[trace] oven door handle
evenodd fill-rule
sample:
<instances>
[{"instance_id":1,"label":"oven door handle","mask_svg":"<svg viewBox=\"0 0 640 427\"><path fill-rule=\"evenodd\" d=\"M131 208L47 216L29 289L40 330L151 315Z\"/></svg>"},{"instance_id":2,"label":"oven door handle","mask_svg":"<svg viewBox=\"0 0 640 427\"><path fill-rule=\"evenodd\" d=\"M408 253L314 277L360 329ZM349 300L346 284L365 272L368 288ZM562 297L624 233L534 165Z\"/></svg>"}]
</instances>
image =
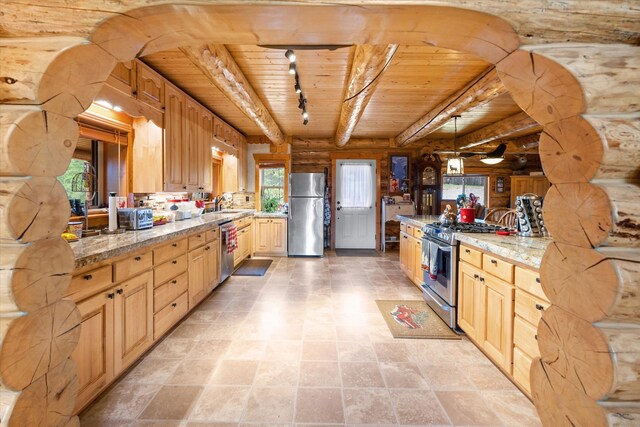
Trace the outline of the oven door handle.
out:
<instances>
[{"instance_id":1,"label":"oven door handle","mask_svg":"<svg viewBox=\"0 0 640 427\"><path fill-rule=\"evenodd\" d=\"M451 308L447 305L446 304L444 305L439 302L436 298L427 291L426 291L422 293L424 294L422 295L427 295L444 311L450 311Z\"/></svg>"},{"instance_id":2,"label":"oven door handle","mask_svg":"<svg viewBox=\"0 0 640 427\"><path fill-rule=\"evenodd\" d=\"M452 250L452 246L450 245L441 246L437 241L425 238L423 240L423 247L426 242L427 246L430 242L435 243L441 251L446 252L451 252Z\"/></svg>"}]
</instances>

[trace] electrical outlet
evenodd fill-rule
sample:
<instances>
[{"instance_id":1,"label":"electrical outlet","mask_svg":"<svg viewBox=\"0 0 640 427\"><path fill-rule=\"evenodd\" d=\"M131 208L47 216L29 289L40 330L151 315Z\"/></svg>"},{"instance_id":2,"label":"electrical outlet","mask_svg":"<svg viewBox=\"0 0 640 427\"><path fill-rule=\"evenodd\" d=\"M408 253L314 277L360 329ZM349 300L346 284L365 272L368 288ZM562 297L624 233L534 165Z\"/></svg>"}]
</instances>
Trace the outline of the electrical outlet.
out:
<instances>
[{"instance_id":1,"label":"electrical outlet","mask_svg":"<svg viewBox=\"0 0 640 427\"><path fill-rule=\"evenodd\" d=\"M245 201L248 202L249 202L249 196L245 196Z\"/></svg>"}]
</instances>

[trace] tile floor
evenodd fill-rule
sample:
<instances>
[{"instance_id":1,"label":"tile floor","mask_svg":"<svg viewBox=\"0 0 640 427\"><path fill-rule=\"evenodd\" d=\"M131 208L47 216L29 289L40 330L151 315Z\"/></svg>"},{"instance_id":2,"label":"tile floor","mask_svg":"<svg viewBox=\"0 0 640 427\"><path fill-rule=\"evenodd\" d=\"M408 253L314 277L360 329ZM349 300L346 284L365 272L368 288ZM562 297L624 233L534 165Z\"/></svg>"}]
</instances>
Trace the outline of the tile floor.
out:
<instances>
[{"instance_id":1,"label":"tile floor","mask_svg":"<svg viewBox=\"0 0 640 427\"><path fill-rule=\"evenodd\" d=\"M375 299L421 300L421 294L400 270L397 252L377 258L337 257L330 252L322 259L276 258L264 277L231 277L109 390L81 415L82 426L274 426L393 425L540 426L533 404L468 340L429 340L393 339L375 304Z\"/></svg>"}]
</instances>

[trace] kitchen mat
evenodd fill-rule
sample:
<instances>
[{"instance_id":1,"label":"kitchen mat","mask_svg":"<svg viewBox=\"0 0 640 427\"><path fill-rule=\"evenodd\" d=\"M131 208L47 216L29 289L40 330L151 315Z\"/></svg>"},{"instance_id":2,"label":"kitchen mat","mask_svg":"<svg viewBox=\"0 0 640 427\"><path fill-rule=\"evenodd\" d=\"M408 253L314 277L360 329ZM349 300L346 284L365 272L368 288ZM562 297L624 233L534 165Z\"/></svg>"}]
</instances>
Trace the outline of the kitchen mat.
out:
<instances>
[{"instance_id":1,"label":"kitchen mat","mask_svg":"<svg viewBox=\"0 0 640 427\"><path fill-rule=\"evenodd\" d=\"M335 249L336 256L343 257L343 256L348 257L378 257L381 255L374 249Z\"/></svg>"},{"instance_id":2,"label":"kitchen mat","mask_svg":"<svg viewBox=\"0 0 640 427\"><path fill-rule=\"evenodd\" d=\"M273 260L271 259L247 259L243 261L233 274L233 276L263 276L266 272L271 264Z\"/></svg>"},{"instance_id":3,"label":"kitchen mat","mask_svg":"<svg viewBox=\"0 0 640 427\"><path fill-rule=\"evenodd\" d=\"M451 330L434 311L429 308L424 301L390 300L376 300L376 303L388 327L394 338L450 339L461 339L460 336Z\"/></svg>"}]
</instances>

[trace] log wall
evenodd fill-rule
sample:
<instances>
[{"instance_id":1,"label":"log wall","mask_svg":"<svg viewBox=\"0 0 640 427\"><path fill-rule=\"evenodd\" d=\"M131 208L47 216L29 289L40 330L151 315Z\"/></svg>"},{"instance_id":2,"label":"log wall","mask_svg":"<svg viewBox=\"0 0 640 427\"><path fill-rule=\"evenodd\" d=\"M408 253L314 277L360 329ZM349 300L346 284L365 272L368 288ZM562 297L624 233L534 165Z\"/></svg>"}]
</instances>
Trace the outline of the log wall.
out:
<instances>
[{"instance_id":1,"label":"log wall","mask_svg":"<svg viewBox=\"0 0 640 427\"><path fill-rule=\"evenodd\" d=\"M389 8L338 1L339 6L313 8L302 1L281 7L277 18L268 5L215 5L196 2L178 8L163 0L149 7L146 1L109 2L90 0L78 5L54 0L42 2L5 1L0 19L3 76L0 82L1 119L0 124L1 226L0 245L0 344L0 417L6 426L78 426L78 419L72 415L77 384L75 369L68 358L77 340L79 316L76 308L60 298L69 281L74 258L57 236L62 232L69 208L59 209L61 195L52 179L66 169L77 140L77 129L70 121L89 106L116 63L159 50L216 39L239 44L325 43L427 43L474 54L495 64L501 79L518 104L544 128L543 164L556 193L545 213L557 249L565 253L586 251L579 260L562 264L564 275L555 277L547 255L542 264L543 285L554 307L542 317L541 356L532 366L532 388L537 409L545 425L637 426L640 421L638 373L640 326L636 315L640 306L638 284L638 187L638 48L630 45L597 45L597 41L639 43L638 14L631 2L587 2L588 8L574 4L548 7L542 16L537 5L503 1L453 2L449 8L403 5ZM587 287L573 279L597 267L604 269L601 284L609 298L598 302L598 313L579 307L599 298L577 298ZM318 170L317 161L298 144L299 159L294 170ZM554 44L517 50L520 44L532 41L583 44ZM569 223L577 235L562 232ZM583 353L577 353L575 344L583 345ZM494 15L508 16L510 24ZM587 198L575 199L577 192Z\"/></svg>"}]
</instances>

